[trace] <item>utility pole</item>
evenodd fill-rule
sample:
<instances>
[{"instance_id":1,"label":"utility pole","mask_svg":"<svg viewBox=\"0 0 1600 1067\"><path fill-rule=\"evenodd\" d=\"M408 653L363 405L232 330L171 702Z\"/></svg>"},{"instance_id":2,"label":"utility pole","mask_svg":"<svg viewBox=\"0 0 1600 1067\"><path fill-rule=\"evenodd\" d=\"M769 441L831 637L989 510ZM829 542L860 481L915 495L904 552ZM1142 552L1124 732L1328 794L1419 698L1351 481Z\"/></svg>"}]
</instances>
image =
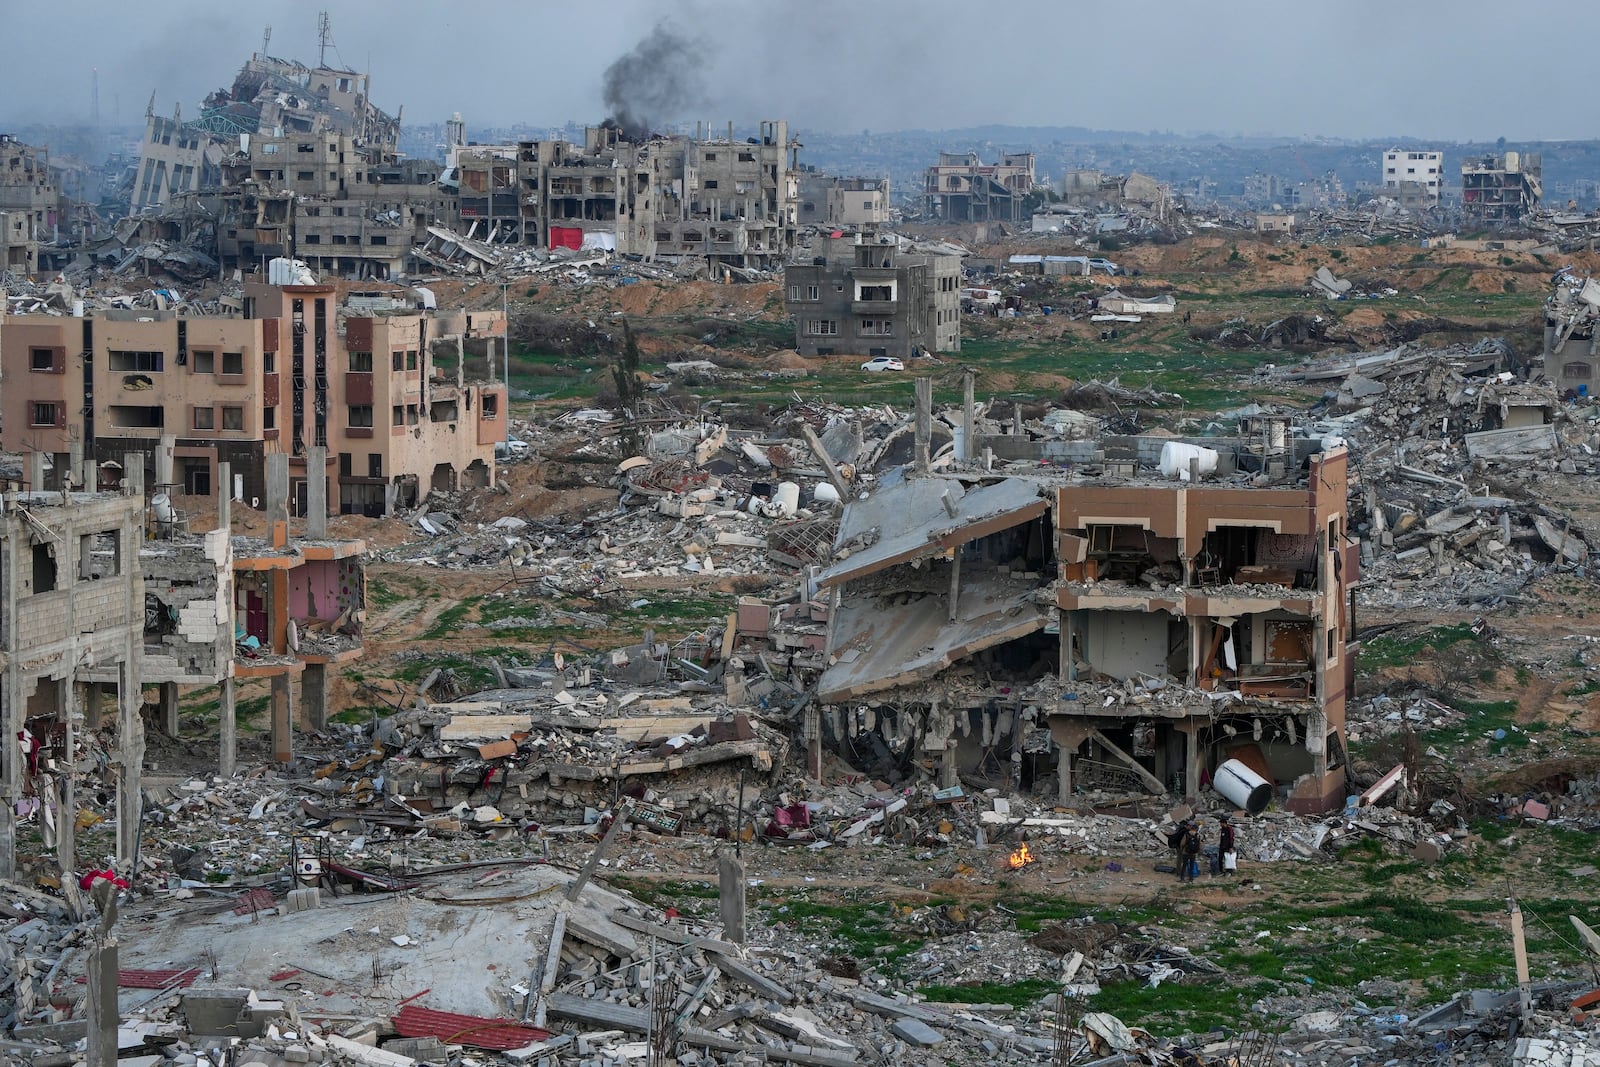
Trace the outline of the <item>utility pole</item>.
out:
<instances>
[{"instance_id":1,"label":"utility pole","mask_svg":"<svg viewBox=\"0 0 1600 1067\"><path fill-rule=\"evenodd\" d=\"M267 24L264 29L261 54L262 58L266 58L269 54L269 48L272 31L271 25Z\"/></svg>"}]
</instances>

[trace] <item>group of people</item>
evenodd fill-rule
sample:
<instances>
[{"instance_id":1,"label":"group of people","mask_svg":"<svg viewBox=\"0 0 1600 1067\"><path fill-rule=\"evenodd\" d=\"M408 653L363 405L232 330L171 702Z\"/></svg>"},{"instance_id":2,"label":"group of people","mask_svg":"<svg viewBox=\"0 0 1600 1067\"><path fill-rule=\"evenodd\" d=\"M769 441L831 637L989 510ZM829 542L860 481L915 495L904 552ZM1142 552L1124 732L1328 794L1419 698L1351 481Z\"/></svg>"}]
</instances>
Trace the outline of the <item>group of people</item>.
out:
<instances>
[{"instance_id":1,"label":"group of people","mask_svg":"<svg viewBox=\"0 0 1600 1067\"><path fill-rule=\"evenodd\" d=\"M1191 816L1179 822L1167 840L1174 851L1178 880L1193 881L1199 877L1199 859L1203 846L1202 834L1198 822ZM1231 817L1225 813L1220 819L1217 862L1214 871L1225 876L1234 874L1237 868L1236 832Z\"/></svg>"}]
</instances>

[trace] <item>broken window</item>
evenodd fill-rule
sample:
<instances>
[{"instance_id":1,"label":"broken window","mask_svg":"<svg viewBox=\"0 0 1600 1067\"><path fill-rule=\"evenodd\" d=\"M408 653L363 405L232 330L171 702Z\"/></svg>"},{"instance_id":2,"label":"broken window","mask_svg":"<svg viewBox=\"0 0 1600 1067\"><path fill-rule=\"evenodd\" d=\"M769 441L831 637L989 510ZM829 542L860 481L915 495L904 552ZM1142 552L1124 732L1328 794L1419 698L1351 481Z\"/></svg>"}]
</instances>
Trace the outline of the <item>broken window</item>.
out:
<instances>
[{"instance_id":1,"label":"broken window","mask_svg":"<svg viewBox=\"0 0 1600 1067\"><path fill-rule=\"evenodd\" d=\"M1589 380L1592 376L1592 368L1589 363L1581 361L1574 361L1564 364L1562 371L1562 377L1568 379Z\"/></svg>"},{"instance_id":2,"label":"broken window","mask_svg":"<svg viewBox=\"0 0 1600 1067\"><path fill-rule=\"evenodd\" d=\"M404 406L396 404L392 406L391 419L391 425L398 427L404 425Z\"/></svg>"},{"instance_id":3,"label":"broken window","mask_svg":"<svg viewBox=\"0 0 1600 1067\"><path fill-rule=\"evenodd\" d=\"M222 429L226 431L241 431L245 430L243 408L239 406L223 406L222 411Z\"/></svg>"},{"instance_id":4,"label":"broken window","mask_svg":"<svg viewBox=\"0 0 1600 1067\"><path fill-rule=\"evenodd\" d=\"M164 362L163 353L158 351L137 351L113 350L108 353L107 368L114 372L158 372L163 370Z\"/></svg>"},{"instance_id":5,"label":"broken window","mask_svg":"<svg viewBox=\"0 0 1600 1067\"><path fill-rule=\"evenodd\" d=\"M404 369L404 352L401 350L392 351L392 371L400 371Z\"/></svg>"},{"instance_id":6,"label":"broken window","mask_svg":"<svg viewBox=\"0 0 1600 1067\"><path fill-rule=\"evenodd\" d=\"M213 408L208 406L202 406L193 408L192 428L196 430L214 430L214 419L215 413Z\"/></svg>"},{"instance_id":7,"label":"broken window","mask_svg":"<svg viewBox=\"0 0 1600 1067\"><path fill-rule=\"evenodd\" d=\"M383 477L383 456L380 454L369 454L368 459L368 476L374 478L379 478Z\"/></svg>"},{"instance_id":8,"label":"broken window","mask_svg":"<svg viewBox=\"0 0 1600 1067\"><path fill-rule=\"evenodd\" d=\"M276 407L268 406L263 409L263 430L276 430Z\"/></svg>"},{"instance_id":9,"label":"broken window","mask_svg":"<svg viewBox=\"0 0 1600 1067\"><path fill-rule=\"evenodd\" d=\"M370 373L373 368L371 352L357 352L351 351L349 355L349 371L359 373L363 372Z\"/></svg>"},{"instance_id":10,"label":"broken window","mask_svg":"<svg viewBox=\"0 0 1600 1067\"><path fill-rule=\"evenodd\" d=\"M831 336L838 334L838 324L836 320L807 320L807 332L812 335Z\"/></svg>"},{"instance_id":11,"label":"broken window","mask_svg":"<svg viewBox=\"0 0 1600 1067\"><path fill-rule=\"evenodd\" d=\"M223 352L222 374L227 375L242 375L244 371L242 352Z\"/></svg>"},{"instance_id":12,"label":"broken window","mask_svg":"<svg viewBox=\"0 0 1600 1067\"><path fill-rule=\"evenodd\" d=\"M52 546L48 544L33 544L32 549L32 593L39 594L55 590L57 582L57 568Z\"/></svg>"},{"instance_id":13,"label":"broken window","mask_svg":"<svg viewBox=\"0 0 1600 1067\"><path fill-rule=\"evenodd\" d=\"M352 455L349 453L339 453L339 475L342 477L350 477L352 473Z\"/></svg>"},{"instance_id":14,"label":"broken window","mask_svg":"<svg viewBox=\"0 0 1600 1067\"><path fill-rule=\"evenodd\" d=\"M41 372L54 372L56 368L55 363L55 351L50 348L31 348L30 353L30 370Z\"/></svg>"},{"instance_id":15,"label":"broken window","mask_svg":"<svg viewBox=\"0 0 1600 1067\"><path fill-rule=\"evenodd\" d=\"M498 393L485 393L482 398L480 413L482 419L487 421L498 419Z\"/></svg>"}]
</instances>

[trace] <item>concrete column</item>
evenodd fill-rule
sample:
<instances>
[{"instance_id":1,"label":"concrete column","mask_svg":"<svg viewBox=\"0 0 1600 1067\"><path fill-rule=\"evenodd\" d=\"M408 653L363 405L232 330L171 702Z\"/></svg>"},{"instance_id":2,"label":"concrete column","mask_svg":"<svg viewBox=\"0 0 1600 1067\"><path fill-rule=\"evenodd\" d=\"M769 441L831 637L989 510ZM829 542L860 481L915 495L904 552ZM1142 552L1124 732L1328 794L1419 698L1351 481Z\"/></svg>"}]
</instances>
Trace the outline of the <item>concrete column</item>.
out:
<instances>
[{"instance_id":1,"label":"concrete column","mask_svg":"<svg viewBox=\"0 0 1600 1067\"><path fill-rule=\"evenodd\" d=\"M233 492L231 464L226 462L218 462L218 489L216 502L218 514L217 529L231 533L231 505Z\"/></svg>"},{"instance_id":2,"label":"concrete column","mask_svg":"<svg viewBox=\"0 0 1600 1067\"><path fill-rule=\"evenodd\" d=\"M123 454L123 488L126 495L142 497L145 489L144 476L144 453L131 452Z\"/></svg>"},{"instance_id":3,"label":"concrete column","mask_svg":"<svg viewBox=\"0 0 1600 1067\"><path fill-rule=\"evenodd\" d=\"M86 729L91 732L98 731L101 726L101 700L102 692L98 683L87 683L85 691L84 716Z\"/></svg>"},{"instance_id":4,"label":"concrete column","mask_svg":"<svg viewBox=\"0 0 1600 1067\"><path fill-rule=\"evenodd\" d=\"M273 756L275 763L286 764L293 760L292 721L292 685L290 676L285 672L271 677L271 731Z\"/></svg>"},{"instance_id":5,"label":"concrete column","mask_svg":"<svg viewBox=\"0 0 1600 1067\"><path fill-rule=\"evenodd\" d=\"M0 881L12 881L15 876L15 845L16 839L15 802L21 796L22 752L15 740L23 727L25 710L21 688L20 671L13 665L0 674L0 743L0 823ZM8 655L16 652L17 584L20 550L17 538L9 538L0 544L6 566L0 569L0 584L4 591L5 618L10 622L4 629L3 648Z\"/></svg>"},{"instance_id":6,"label":"concrete column","mask_svg":"<svg viewBox=\"0 0 1600 1067\"><path fill-rule=\"evenodd\" d=\"M288 511L288 456L283 453L268 454L264 459L266 506L270 543L275 547L281 547L286 543Z\"/></svg>"},{"instance_id":7,"label":"concrete column","mask_svg":"<svg viewBox=\"0 0 1600 1067\"><path fill-rule=\"evenodd\" d=\"M155 481L158 486L174 484L174 453L176 445L176 435L164 435L160 437L155 455Z\"/></svg>"},{"instance_id":8,"label":"concrete column","mask_svg":"<svg viewBox=\"0 0 1600 1067\"><path fill-rule=\"evenodd\" d=\"M327 450L325 446L313 446L308 449L307 472L307 517L306 535L311 538L319 539L327 537L327 506L328 498L326 472L326 456Z\"/></svg>"},{"instance_id":9,"label":"concrete column","mask_svg":"<svg viewBox=\"0 0 1600 1067\"><path fill-rule=\"evenodd\" d=\"M1058 746L1058 803L1065 803L1070 799L1073 788L1072 763L1073 752L1065 746Z\"/></svg>"},{"instance_id":10,"label":"concrete column","mask_svg":"<svg viewBox=\"0 0 1600 1067\"><path fill-rule=\"evenodd\" d=\"M83 456L84 446L82 440L74 440L69 443L69 467L67 471L62 472L62 487L67 488L67 479L78 477L83 468ZM91 481L84 485L92 491L94 487Z\"/></svg>"},{"instance_id":11,"label":"concrete column","mask_svg":"<svg viewBox=\"0 0 1600 1067\"><path fill-rule=\"evenodd\" d=\"M1196 800L1199 794L1200 763L1199 740L1199 723L1192 720L1183 724L1186 740L1185 782L1184 788L1186 800Z\"/></svg>"},{"instance_id":12,"label":"concrete column","mask_svg":"<svg viewBox=\"0 0 1600 1067\"><path fill-rule=\"evenodd\" d=\"M719 913L724 929L724 938L730 942L742 945L746 940L746 879L742 862L730 852L724 851L718 855L719 889Z\"/></svg>"},{"instance_id":13,"label":"concrete column","mask_svg":"<svg viewBox=\"0 0 1600 1067\"><path fill-rule=\"evenodd\" d=\"M920 377L915 380L914 459L915 468L918 473L925 473L929 470L930 458L932 414L932 379L925 377Z\"/></svg>"},{"instance_id":14,"label":"concrete column","mask_svg":"<svg viewBox=\"0 0 1600 1067\"><path fill-rule=\"evenodd\" d=\"M965 462L971 462L976 454L974 425L975 415L975 373L968 368L963 375L963 423L964 427L963 442L960 458Z\"/></svg>"},{"instance_id":15,"label":"concrete column","mask_svg":"<svg viewBox=\"0 0 1600 1067\"><path fill-rule=\"evenodd\" d=\"M125 659L118 667L118 736L117 777L117 870L126 875L132 875L134 858L137 851L142 805L142 761L145 748L143 721L140 712L141 698L138 680L133 664Z\"/></svg>"},{"instance_id":16,"label":"concrete column","mask_svg":"<svg viewBox=\"0 0 1600 1067\"><path fill-rule=\"evenodd\" d=\"M302 720L309 729L316 731L325 730L328 720L328 701L329 683L327 665L319 663L307 663L300 679Z\"/></svg>"},{"instance_id":17,"label":"concrete column","mask_svg":"<svg viewBox=\"0 0 1600 1067\"><path fill-rule=\"evenodd\" d=\"M168 736L175 738L179 736L179 692L177 682L167 682L160 685L160 719L162 732Z\"/></svg>"},{"instance_id":18,"label":"concrete column","mask_svg":"<svg viewBox=\"0 0 1600 1067\"><path fill-rule=\"evenodd\" d=\"M87 963L89 1022L87 1044L87 1067L115 1067L118 1059L118 943L109 939L102 942L98 942L91 947Z\"/></svg>"},{"instance_id":19,"label":"concrete column","mask_svg":"<svg viewBox=\"0 0 1600 1067\"><path fill-rule=\"evenodd\" d=\"M35 451L27 453L27 467L28 489L34 492L42 491L45 487L45 463L46 453Z\"/></svg>"},{"instance_id":20,"label":"concrete column","mask_svg":"<svg viewBox=\"0 0 1600 1067\"><path fill-rule=\"evenodd\" d=\"M237 759L237 728L235 698L235 682L233 677L229 676L222 679L219 684L220 691L218 709L220 728L219 775L224 778L232 778L236 771Z\"/></svg>"}]
</instances>

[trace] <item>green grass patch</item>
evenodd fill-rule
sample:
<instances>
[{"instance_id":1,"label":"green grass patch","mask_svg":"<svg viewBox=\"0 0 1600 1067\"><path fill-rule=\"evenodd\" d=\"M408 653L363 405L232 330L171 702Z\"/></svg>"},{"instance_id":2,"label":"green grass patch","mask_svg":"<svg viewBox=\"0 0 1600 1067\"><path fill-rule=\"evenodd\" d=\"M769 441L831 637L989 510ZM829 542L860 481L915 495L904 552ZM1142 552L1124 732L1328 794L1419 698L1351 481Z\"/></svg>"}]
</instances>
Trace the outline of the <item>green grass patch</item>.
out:
<instances>
[{"instance_id":1,"label":"green grass patch","mask_svg":"<svg viewBox=\"0 0 1600 1067\"><path fill-rule=\"evenodd\" d=\"M479 598L469 598L453 604L441 611L428 631L422 635L422 640L439 640L458 636L462 623L478 602Z\"/></svg>"},{"instance_id":2,"label":"green grass patch","mask_svg":"<svg viewBox=\"0 0 1600 1067\"><path fill-rule=\"evenodd\" d=\"M1274 983L1263 981L1221 983L1210 980L1193 984L1168 981L1153 989L1142 980L1108 983L1088 1001L1089 1010L1107 1012L1129 1024L1149 1028L1158 1033L1197 1033L1225 1029L1237 1031L1249 1025L1250 1007L1254 1002L1278 991Z\"/></svg>"},{"instance_id":3,"label":"green grass patch","mask_svg":"<svg viewBox=\"0 0 1600 1067\"><path fill-rule=\"evenodd\" d=\"M1358 663L1362 671L1367 672L1387 667L1407 666L1415 662L1425 650L1440 651L1461 641L1475 639L1469 624L1461 624L1431 628L1418 632L1390 631L1363 643Z\"/></svg>"},{"instance_id":4,"label":"green grass patch","mask_svg":"<svg viewBox=\"0 0 1600 1067\"><path fill-rule=\"evenodd\" d=\"M1031 979L1012 983L978 983L955 985L932 985L919 987L917 992L929 1001L949 1003L988 1004L1008 1004L1020 1009L1029 1007L1041 999L1060 991L1059 984L1037 979Z\"/></svg>"}]
</instances>

